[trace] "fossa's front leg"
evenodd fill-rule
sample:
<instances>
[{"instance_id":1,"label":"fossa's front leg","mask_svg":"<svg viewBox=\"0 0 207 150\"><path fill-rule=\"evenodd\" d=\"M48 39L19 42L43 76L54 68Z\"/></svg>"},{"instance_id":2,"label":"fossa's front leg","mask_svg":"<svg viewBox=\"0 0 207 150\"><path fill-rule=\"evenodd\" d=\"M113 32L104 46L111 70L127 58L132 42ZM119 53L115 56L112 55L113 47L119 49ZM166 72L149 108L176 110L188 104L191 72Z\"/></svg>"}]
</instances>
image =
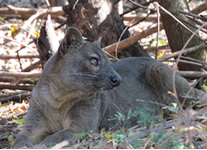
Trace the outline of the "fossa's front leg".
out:
<instances>
[{"instance_id":1,"label":"fossa's front leg","mask_svg":"<svg viewBox=\"0 0 207 150\"><path fill-rule=\"evenodd\" d=\"M32 148L34 145L39 143L48 135L47 130L47 129L44 124L42 116L34 107L30 106L30 110L27 115L23 130L21 132L17 137L13 146L15 148Z\"/></svg>"},{"instance_id":2,"label":"fossa's front leg","mask_svg":"<svg viewBox=\"0 0 207 150\"><path fill-rule=\"evenodd\" d=\"M69 141L70 142L74 142L77 134L79 133L91 131L96 132L98 131L98 129L99 113L97 113L97 107L95 107L87 105L76 105L78 106L74 106L70 111L68 115L68 119L63 123L65 125L65 129L62 130L47 137L40 143L39 147L46 148L53 146L65 140Z\"/></svg>"}]
</instances>

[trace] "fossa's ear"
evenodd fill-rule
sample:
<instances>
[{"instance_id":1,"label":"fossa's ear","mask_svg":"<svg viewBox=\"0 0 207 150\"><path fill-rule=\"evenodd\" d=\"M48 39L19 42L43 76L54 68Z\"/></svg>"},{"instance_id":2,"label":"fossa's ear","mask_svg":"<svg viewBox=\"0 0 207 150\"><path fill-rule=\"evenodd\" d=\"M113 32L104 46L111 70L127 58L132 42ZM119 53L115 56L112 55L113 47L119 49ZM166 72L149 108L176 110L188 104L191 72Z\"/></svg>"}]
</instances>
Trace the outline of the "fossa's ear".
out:
<instances>
[{"instance_id":1,"label":"fossa's ear","mask_svg":"<svg viewBox=\"0 0 207 150\"><path fill-rule=\"evenodd\" d=\"M99 37L97 41L95 41L96 44L100 47L101 47L101 43L102 37Z\"/></svg>"},{"instance_id":2,"label":"fossa's ear","mask_svg":"<svg viewBox=\"0 0 207 150\"><path fill-rule=\"evenodd\" d=\"M67 29L65 35L65 36L60 45L58 51L58 52L62 57L65 54L70 47L70 46L75 45L82 42L83 40L83 38L79 30L73 27L71 27Z\"/></svg>"}]
</instances>

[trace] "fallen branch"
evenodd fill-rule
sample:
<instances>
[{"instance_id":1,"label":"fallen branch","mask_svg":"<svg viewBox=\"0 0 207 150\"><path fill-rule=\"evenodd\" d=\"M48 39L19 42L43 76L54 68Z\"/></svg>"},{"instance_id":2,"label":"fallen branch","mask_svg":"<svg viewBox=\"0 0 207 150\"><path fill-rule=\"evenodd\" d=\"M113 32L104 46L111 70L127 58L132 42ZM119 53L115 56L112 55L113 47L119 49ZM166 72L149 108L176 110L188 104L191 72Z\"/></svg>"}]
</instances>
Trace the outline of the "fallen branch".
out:
<instances>
[{"instance_id":1,"label":"fallen branch","mask_svg":"<svg viewBox=\"0 0 207 150\"><path fill-rule=\"evenodd\" d=\"M150 22L157 21L157 16L153 15L149 16L145 19L146 15L142 15L144 14L140 15L136 16L138 15L130 15L124 16L121 18L125 21L132 21L134 18L134 21L142 21L140 20L144 19L144 21L149 21Z\"/></svg>"},{"instance_id":2,"label":"fallen branch","mask_svg":"<svg viewBox=\"0 0 207 150\"><path fill-rule=\"evenodd\" d=\"M10 59L19 59L17 58L24 59L28 59L35 58L39 58L39 55L22 55L16 56L18 55L0 55L0 59L7 59L5 60Z\"/></svg>"},{"instance_id":3,"label":"fallen branch","mask_svg":"<svg viewBox=\"0 0 207 150\"><path fill-rule=\"evenodd\" d=\"M117 47L117 51L118 51L131 45L135 43L139 40L148 36L156 32L157 32L157 26L154 27L150 28L140 33L135 34L135 35L123 40L119 42L117 42L108 46L104 47L103 50L111 54L112 53L114 52ZM160 30L164 29L163 28L163 26L161 23L160 25Z\"/></svg>"},{"instance_id":4,"label":"fallen branch","mask_svg":"<svg viewBox=\"0 0 207 150\"><path fill-rule=\"evenodd\" d=\"M202 78L200 77L204 78L207 78L207 73L206 72L196 71L179 71L178 73L182 76L187 78L191 78L195 79L196 78Z\"/></svg>"},{"instance_id":5,"label":"fallen branch","mask_svg":"<svg viewBox=\"0 0 207 150\"><path fill-rule=\"evenodd\" d=\"M21 8L10 5L7 6L10 8L0 8L0 16L5 15L12 15L16 13L16 14L29 17L32 15L36 14L39 10L41 13L42 14L38 17L41 17L45 15L46 14L50 14L52 16L63 16L64 14L63 9L62 11L62 7L52 7L48 10L49 9L37 9L25 8Z\"/></svg>"},{"instance_id":6,"label":"fallen branch","mask_svg":"<svg viewBox=\"0 0 207 150\"><path fill-rule=\"evenodd\" d=\"M13 77L0 77L0 82L15 82L15 78Z\"/></svg>"},{"instance_id":7,"label":"fallen branch","mask_svg":"<svg viewBox=\"0 0 207 150\"><path fill-rule=\"evenodd\" d=\"M186 63L187 64L196 65L202 67L204 66L200 63L190 61L186 60L184 60L180 59L179 62Z\"/></svg>"},{"instance_id":8,"label":"fallen branch","mask_svg":"<svg viewBox=\"0 0 207 150\"><path fill-rule=\"evenodd\" d=\"M176 57L181 53L185 54L196 51L197 50L203 49L207 48L207 45L203 43L202 44L189 48L186 49L182 51L181 50L168 55L163 56L158 58L158 60L163 61L167 60L171 58Z\"/></svg>"},{"instance_id":9,"label":"fallen branch","mask_svg":"<svg viewBox=\"0 0 207 150\"><path fill-rule=\"evenodd\" d=\"M14 94L9 96L1 97L0 98L0 102L17 101L21 101L19 100L25 99L29 97L31 97L31 92L25 92L27 93Z\"/></svg>"},{"instance_id":10,"label":"fallen branch","mask_svg":"<svg viewBox=\"0 0 207 150\"><path fill-rule=\"evenodd\" d=\"M28 78L39 79L41 75L41 73L37 73L23 72L5 72L1 71L0 73L0 77L4 76L9 77L21 78L22 79Z\"/></svg>"},{"instance_id":11,"label":"fallen branch","mask_svg":"<svg viewBox=\"0 0 207 150\"><path fill-rule=\"evenodd\" d=\"M31 91L33 88L33 86L23 86L17 85L13 85L9 84L11 85L5 84L0 84L0 89L5 89L18 90L27 90Z\"/></svg>"},{"instance_id":12,"label":"fallen branch","mask_svg":"<svg viewBox=\"0 0 207 150\"><path fill-rule=\"evenodd\" d=\"M189 57L183 56L179 57L182 59L180 60L185 60L193 62L198 63L202 65L207 65L207 62L197 59Z\"/></svg>"},{"instance_id":13,"label":"fallen branch","mask_svg":"<svg viewBox=\"0 0 207 150\"><path fill-rule=\"evenodd\" d=\"M0 82L5 82L14 83L16 80L16 78L14 77L0 77ZM17 83L21 84L19 83L28 84L35 84L39 81L37 80L22 80Z\"/></svg>"}]
</instances>

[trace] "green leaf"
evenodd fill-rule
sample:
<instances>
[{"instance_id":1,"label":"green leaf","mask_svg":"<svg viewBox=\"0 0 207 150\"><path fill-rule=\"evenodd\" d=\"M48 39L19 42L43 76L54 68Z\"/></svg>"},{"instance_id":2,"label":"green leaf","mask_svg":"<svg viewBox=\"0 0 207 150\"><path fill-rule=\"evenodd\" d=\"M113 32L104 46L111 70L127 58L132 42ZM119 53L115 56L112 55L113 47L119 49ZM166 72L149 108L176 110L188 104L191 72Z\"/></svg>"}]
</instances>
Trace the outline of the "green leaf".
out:
<instances>
[{"instance_id":1,"label":"green leaf","mask_svg":"<svg viewBox=\"0 0 207 150\"><path fill-rule=\"evenodd\" d=\"M111 139L112 137L112 135L108 133L104 134L104 135L107 139Z\"/></svg>"},{"instance_id":2,"label":"green leaf","mask_svg":"<svg viewBox=\"0 0 207 150\"><path fill-rule=\"evenodd\" d=\"M132 110L130 108L127 115L127 120L129 120L132 116Z\"/></svg>"},{"instance_id":3,"label":"green leaf","mask_svg":"<svg viewBox=\"0 0 207 150\"><path fill-rule=\"evenodd\" d=\"M88 135L88 133L78 133L76 136L76 138L80 137L84 137Z\"/></svg>"},{"instance_id":4,"label":"green leaf","mask_svg":"<svg viewBox=\"0 0 207 150\"><path fill-rule=\"evenodd\" d=\"M170 106L164 106L163 109L165 109L175 113L178 113L179 109L177 103L171 103Z\"/></svg>"},{"instance_id":5,"label":"green leaf","mask_svg":"<svg viewBox=\"0 0 207 150\"><path fill-rule=\"evenodd\" d=\"M171 104L173 108L177 108L177 103L173 103Z\"/></svg>"},{"instance_id":6,"label":"green leaf","mask_svg":"<svg viewBox=\"0 0 207 150\"><path fill-rule=\"evenodd\" d=\"M207 84L207 80L206 79L202 81L202 84Z\"/></svg>"},{"instance_id":7,"label":"green leaf","mask_svg":"<svg viewBox=\"0 0 207 150\"><path fill-rule=\"evenodd\" d=\"M9 135L7 139L8 139L9 142L13 142L14 140L14 136L13 135Z\"/></svg>"},{"instance_id":8,"label":"green leaf","mask_svg":"<svg viewBox=\"0 0 207 150\"><path fill-rule=\"evenodd\" d=\"M141 111L137 109L138 110L135 110L132 114L133 117L135 117L139 116L142 112Z\"/></svg>"},{"instance_id":9,"label":"green leaf","mask_svg":"<svg viewBox=\"0 0 207 150\"><path fill-rule=\"evenodd\" d=\"M23 80L25 81L29 81L33 83L33 84L39 80L40 79L33 79L27 78Z\"/></svg>"},{"instance_id":10,"label":"green leaf","mask_svg":"<svg viewBox=\"0 0 207 150\"><path fill-rule=\"evenodd\" d=\"M0 20L5 20L7 18L5 17L0 17Z\"/></svg>"},{"instance_id":11,"label":"green leaf","mask_svg":"<svg viewBox=\"0 0 207 150\"><path fill-rule=\"evenodd\" d=\"M121 114L123 113L117 112L117 114L113 115L118 119L116 120L123 121L123 123L126 119L125 120L125 115Z\"/></svg>"},{"instance_id":12,"label":"green leaf","mask_svg":"<svg viewBox=\"0 0 207 150\"><path fill-rule=\"evenodd\" d=\"M207 92L207 86L204 84L201 86L204 91Z\"/></svg>"},{"instance_id":13,"label":"green leaf","mask_svg":"<svg viewBox=\"0 0 207 150\"><path fill-rule=\"evenodd\" d=\"M125 133L123 128L120 129L120 134L124 135Z\"/></svg>"},{"instance_id":14,"label":"green leaf","mask_svg":"<svg viewBox=\"0 0 207 150\"><path fill-rule=\"evenodd\" d=\"M25 123L25 121L26 120L22 119L15 120L14 119L11 121L19 125Z\"/></svg>"},{"instance_id":15,"label":"green leaf","mask_svg":"<svg viewBox=\"0 0 207 150\"><path fill-rule=\"evenodd\" d=\"M159 38L158 42L163 45L166 44L166 41L160 40Z\"/></svg>"}]
</instances>

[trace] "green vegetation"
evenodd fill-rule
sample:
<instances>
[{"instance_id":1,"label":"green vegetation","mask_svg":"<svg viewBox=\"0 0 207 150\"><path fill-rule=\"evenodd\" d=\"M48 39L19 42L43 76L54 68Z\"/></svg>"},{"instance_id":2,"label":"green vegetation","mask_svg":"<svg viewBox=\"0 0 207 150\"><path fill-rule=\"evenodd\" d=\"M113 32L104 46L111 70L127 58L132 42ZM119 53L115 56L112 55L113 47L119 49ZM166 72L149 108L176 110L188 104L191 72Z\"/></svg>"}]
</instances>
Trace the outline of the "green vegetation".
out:
<instances>
[{"instance_id":1,"label":"green vegetation","mask_svg":"<svg viewBox=\"0 0 207 150\"><path fill-rule=\"evenodd\" d=\"M16 120L14 119L11 121L19 125L25 123L25 120L24 119L20 119Z\"/></svg>"},{"instance_id":2,"label":"green vegetation","mask_svg":"<svg viewBox=\"0 0 207 150\"><path fill-rule=\"evenodd\" d=\"M206 130L206 129L195 128L197 127L189 124L184 119L188 120L187 116L182 116L187 112L180 113L179 109L178 104L172 103L168 106L163 107L163 110L170 112L170 115L175 116L170 119L165 119L161 116L156 115L152 115L155 111L153 108L146 105L133 111L129 109L127 114L125 115L119 112L116 113L113 118L109 119L121 123L121 125L119 129L115 131L111 131L107 132L101 131L98 138L94 138L92 132L88 133L81 133L76 136L79 137L85 138L84 142L88 141L87 138L92 138L93 140L93 146L89 146L89 148L92 148L102 144L101 148L135 148L139 149L152 148L156 149L160 148L165 149L180 149L199 148L197 144L194 143L197 138L195 138L197 134ZM127 127L127 122L131 119L137 119L137 126L130 128ZM193 134L191 138L189 138L189 134ZM199 129L201 132L195 132ZM205 123L204 121L201 122ZM97 136L97 134L94 135Z\"/></svg>"},{"instance_id":3,"label":"green vegetation","mask_svg":"<svg viewBox=\"0 0 207 150\"><path fill-rule=\"evenodd\" d=\"M207 92L207 80L206 79L202 81L202 86L201 86L204 91Z\"/></svg>"}]
</instances>

